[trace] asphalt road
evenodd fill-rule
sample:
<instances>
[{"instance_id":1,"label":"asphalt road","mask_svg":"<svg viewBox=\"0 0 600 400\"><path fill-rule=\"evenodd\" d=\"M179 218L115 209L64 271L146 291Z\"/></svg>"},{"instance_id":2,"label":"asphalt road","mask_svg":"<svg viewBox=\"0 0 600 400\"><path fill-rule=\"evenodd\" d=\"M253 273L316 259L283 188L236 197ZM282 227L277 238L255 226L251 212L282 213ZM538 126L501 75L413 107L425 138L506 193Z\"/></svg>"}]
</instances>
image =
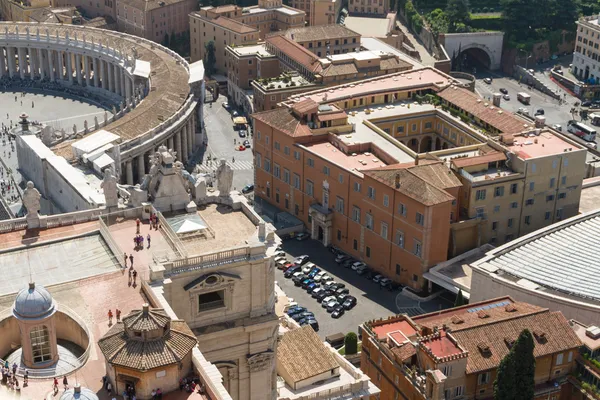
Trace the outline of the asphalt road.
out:
<instances>
[{"instance_id":1,"label":"asphalt road","mask_svg":"<svg viewBox=\"0 0 600 400\"><path fill-rule=\"evenodd\" d=\"M310 256L310 261L329 273L336 282L344 283L349 290L351 295L357 298L357 305L338 319L333 319L321 305L300 287L296 287L291 279L284 278L282 271L277 269L275 277L279 285L288 297L292 298L300 305L313 312L319 324L319 335L323 338L329 335L340 332L345 334L351 331L358 332L358 326L365 321L377 318L385 317L399 313L406 313L413 316L427 312L437 311L443 308L450 308L453 304L443 298L439 297L427 302L419 302L405 296L398 291L392 292L380 289L379 285L334 262L334 255L325 248L320 242L313 240L298 241L294 239L283 241L283 248L290 260L300 255L306 254Z\"/></svg>"},{"instance_id":2,"label":"asphalt road","mask_svg":"<svg viewBox=\"0 0 600 400\"><path fill-rule=\"evenodd\" d=\"M204 105L205 126L208 143L207 147L202 146L194 156L201 172L209 173L214 172L220 163L220 159L224 158L234 171L233 184L234 189L240 190L246 185L254 182L253 159L253 155L250 147L244 151L238 151L234 143L234 138L238 146L243 139L239 137L238 132L233 129L233 121L230 112L223 108L222 104L227 100L226 96L220 96L212 105L209 103ZM216 157L216 161L207 162L209 155L212 159ZM252 138L246 138L252 143Z\"/></svg>"}]
</instances>

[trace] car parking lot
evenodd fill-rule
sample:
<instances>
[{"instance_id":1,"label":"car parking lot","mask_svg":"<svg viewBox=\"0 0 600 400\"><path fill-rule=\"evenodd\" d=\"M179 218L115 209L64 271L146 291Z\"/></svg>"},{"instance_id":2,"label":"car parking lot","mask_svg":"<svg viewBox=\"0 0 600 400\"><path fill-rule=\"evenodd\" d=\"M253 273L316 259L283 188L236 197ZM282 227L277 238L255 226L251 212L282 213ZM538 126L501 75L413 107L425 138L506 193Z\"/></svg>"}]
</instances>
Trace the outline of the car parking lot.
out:
<instances>
[{"instance_id":1,"label":"car parking lot","mask_svg":"<svg viewBox=\"0 0 600 400\"><path fill-rule=\"evenodd\" d=\"M308 255L312 263L332 277L334 282L343 284L349 295L357 299L355 306L336 319L314 298L304 289L300 286L296 286L291 278L285 278L283 270L277 269L275 273L276 280L286 295L313 314L319 325L319 335L323 338L329 335L340 332L344 334L351 331L357 332L359 324L367 320L388 316L398 313L406 313L412 316L445 308L452 307L451 303L439 297L427 302L419 302L403 295L399 290L391 291L381 288L380 284L359 275L350 268L346 268L335 262L335 255L317 241L313 240L300 241L293 239L284 241L282 247L290 261L301 255Z\"/></svg>"}]
</instances>

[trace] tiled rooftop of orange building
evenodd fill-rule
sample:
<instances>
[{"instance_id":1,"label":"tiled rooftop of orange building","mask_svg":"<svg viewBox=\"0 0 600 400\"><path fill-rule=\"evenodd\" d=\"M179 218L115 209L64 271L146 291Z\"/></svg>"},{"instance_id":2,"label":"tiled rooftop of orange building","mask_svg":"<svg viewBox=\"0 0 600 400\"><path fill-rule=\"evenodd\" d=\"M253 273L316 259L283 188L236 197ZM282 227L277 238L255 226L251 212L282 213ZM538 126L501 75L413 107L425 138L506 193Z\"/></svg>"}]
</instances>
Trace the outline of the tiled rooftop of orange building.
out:
<instances>
[{"instance_id":1,"label":"tiled rooftop of orange building","mask_svg":"<svg viewBox=\"0 0 600 400\"><path fill-rule=\"evenodd\" d=\"M388 333L396 331L400 331L408 337L414 335L417 331L412 327L408 321L404 320L396 321L391 323L379 325L372 328L373 332L378 336L376 337L380 340L385 339Z\"/></svg>"},{"instance_id":2,"label":"tiled rooftop of orange building","mask_svg":"<svg viewBox=\"0 0 600 400\"><path fill-rule=\"evenodd\" d=\"M441 330L439 337L432 338L422 342L424 346L431 350L432 354L437 357L441 358L453 355L460 354L463 352L452 340L447 337L445 332Z\"/></svg>"},{"instance_id":3,"label":"tiled rooftop of orange building","mask_svg":"<svg viewBox=\"0 0 600 400\"><path fill-rule=\"evenodd\" d=\"M525 159L548 156L555 154L563 153L566 151L581 149L578 145L571 143L548 131L543 131L538 135L533 134L526 136L515 136L513 144L506 147L510 150L515 153L521 158Z\"/></svg>"},{"instance_id":4,"label":"tiled rooftop of orange building","mask_svg":"<svg viewBox=\"0 0 600 400\"><path fill-rule=\"evenodd\" d=\"M338 149L335 146L328 142L323 142L321 143L306 145L306 148L310 151L318 155L324 159L336 164L347 170L360 170L381 167L387 165L383 161L373 154L368 152L353 153L349 155Z\"/></svg>"}]
</instances>

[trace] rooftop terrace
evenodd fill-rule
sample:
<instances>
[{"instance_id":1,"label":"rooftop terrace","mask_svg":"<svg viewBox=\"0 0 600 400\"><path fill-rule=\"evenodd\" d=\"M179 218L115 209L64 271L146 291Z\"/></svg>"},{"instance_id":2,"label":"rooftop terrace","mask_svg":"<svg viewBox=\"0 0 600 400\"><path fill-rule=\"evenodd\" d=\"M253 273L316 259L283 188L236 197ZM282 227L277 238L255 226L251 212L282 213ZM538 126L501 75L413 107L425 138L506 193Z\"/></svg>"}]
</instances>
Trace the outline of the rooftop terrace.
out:
<instances>
[{"instance_id":1,"label":"rooftop terrace","mask_svg":"<svg viewBox=\"0 0 600 400\"><path fill-rule=\"evenodd\" d=\"M544 130L538 135L531 133L527 135L519 136L514 135L514 143L511 145L507 145L507 148L518 155L521 159L527 159L547 156L566 152L564 151L581 150L580 146L563 139L556 134L551 133L550 131Z\"/></svg>"},{"instance_id":2,"label":"rooftop terrace","mask_svg":"<svg viewBox=\"0 0 600 400\"><path fill-rule=\"evenodd\" d=\"M338 149L332 144L328 142L324 142L320 143L306 145L306 148L324 159L332 162L347 170L351 170L358 171L364 169L368 169L387 165L385 162L372 153L364 151L348 154Z\"/></svg>"}]
</instances>

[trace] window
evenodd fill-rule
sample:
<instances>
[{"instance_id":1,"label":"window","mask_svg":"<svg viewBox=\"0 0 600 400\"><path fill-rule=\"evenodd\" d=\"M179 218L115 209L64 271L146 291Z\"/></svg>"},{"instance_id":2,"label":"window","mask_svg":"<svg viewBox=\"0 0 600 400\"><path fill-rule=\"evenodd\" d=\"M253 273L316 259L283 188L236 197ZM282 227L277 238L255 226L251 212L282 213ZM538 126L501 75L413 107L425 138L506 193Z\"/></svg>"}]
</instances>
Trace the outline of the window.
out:
<instances>
[{"instance_id":1,"label":"window","mask_svg":"<svg viewBox=\"0 0 600 400\"><path fill-rule=\"evenodd\" d=\"M490 373L488 372L483 373L478 375L478 384L481 385L488 384L490 381Z\"/></svg>"},{"instance_id":2,"label":"window","mask_svg":"<svg viewBox=\"0 0 600 400\"><path fill-rule=\"evenodd\" d=\"M534 199L530 198L532 199L527 199L526 202L526 206L533 205L534 203Z\"/></svg>"},{"instance_id":3,"label":"window","mask_svg":"<svg viewBox=\"0 0 600 400\"><path fill-rule=\"evenodd\" d=\"M514 236L513 234L509 234L505 236L505 242L509 242L513 240Z\"/></svg>"},{"instance_id":4,"label":"window","mask_svg":"<svg viewBox=\"0 0 600 400\"><path fill-rule=\"evenodd\" d=\"M509 218L507 224L507 225L510 229L513 225L514 223L514 218Z\"/></svg>"},{"instance_id":5,"label":"window","mask_svg":"<svg viewBox=\"0 0 600 400\"><path fill-rule=\"evenodd\" d=\"M537 168L536 169L536 165L537 164L533 163L531 165L531 172L534 173L535 173Z\"/></svg>"},{"instance_id":6,"label":"window","mask_svg":"<svg viewBox=\"0 0 600 400\"><path fill-rule=\"evenodd\" d=\"M445 365L447 366L443 366L441 370L443 374L447 377L450 377L452 373L452 366L450 365Z\"/></svg>"},{"instance_id":7,"label":"window","mask_svg":"<svg viewBox=\"0 0 600 400\"><path fill-rule=\"evenodd\" d=\"M313 196L314 192L314 184L312 181L308 180L306 182L306 191L307 195L312 196Z\"/></svg>"},{"instance_id":8,"label":"window","mask_svg":"<svg viewBox=\"0 0 600 400\"><path fill-rule=\"evenodd\" d=\"M376 193L375 189L373 187L369 186L368 189L368 197L373 200L375 199Z\"/></svg>"},{"instance_id":9,"label":"window","mask_svg":"<svg viewBox=\"0 0 600 400\"><path fill-rule=\"evenodd\" d=\"M402 270L400 265L398 264L396 264L396 275L400 275Z\"/></svg>"},{"instance_id":10,"label":"window","mask_svg":"<svg viewBox=\"0 0 600 400\"><path fill-rule=\"evenodd\" d=\"M456 386L455 389L454 393L455 397L462 396L464 392L464 386Z\"/></svg>"},{"instance_id":11,"label":"window","mask_svg":"<svg viewBox=\"0 0 600 400\"><path fill-rule=\"evenodd\" d=\"M337 240L340 241L341 241L342 237L342 233L341 230L338 229L337 232Z\"/></svg>"},{"instance_id":12,"label":"window","mask_svg":"<svg viewBox=\"0 0 600 400\"><path fill-rule=\"evenodd\" d=\"M336 199L336 211L340 213L344 213L344 199L338 196Z\"/></svg>"},{"instance_id":13,"label":"window","mask_svg":"<svg viewBox=\"0 0 600 400\"><path fill-rule=\"evenodd\" d=\"M280 150L280 143L276 141L274 143L274 147L276 150Z\"/></svg>"},{"instance_id":14,"label":"window","mask_svg":"<svg viewBox=\"0 0 600 400\"><path fill-rule=\"evenodd\" d=\"M555 184L556 179L554 177L550 179L549 187L552 188L556 185Z\"/></svg>"},{"instance_id":15,"label":"window","mask_svg":"<svg viewBox=\"0 0 600 400\"><path fill-rule=\"evenodd\" d=\"M294 151L294 157L296 160L300 160L301 156L299 151Z\"/></svg>"},{"instance_id":16,"label":"window","mask_svg":"<svg viewBox=\"0 0 600 400\"><path fill-rule=\"evenodd\" d=\"M481 189L476 191L476 201L483 200L485 200L486 196L486 189Z\"/></svg>"},{"instance_id":17,"label":"window","mask_svg":"<svg viewBox=\"0 0 600 400\"><path fill-rule=\"evenodd\" d=\"M529 191L534 191L535 186L535 182L530 182L529 185Z\"/></svg>"},{"instance_id":18,"label":"window","mask_svg":"<svg viewBox=\"0 0 600 400\"><path fill-rule=\"evenodd\" d=\"M561 208L556 210L556 217L558 220L562 219L562 215L563 209Z\"/></svg>"},{"instance_id":19,"label":"window","mask_svg":"<svg viewBox=\"0 0 600 400\"><path fill-rule=\"evenodd\" d=\"M431 129L432 127L432 123L430 122L426 122L424 126L425 129Z\"/></svg>"},{"instance_id":20,"label":"window","mask_svg":"<svg viewBox=\"0 0 600 400\"><path fill-rule=\"evenodd\" d=\"M547 197L546 195L546 200L547 202L552 201L554 200L555 196L553 195L548 195Z\"/></svg>"},{"instance_id":21,"label":"window","mask_svg":"<svg viewBox=\"0 0 600 400\"><path fill-rule=\"evenodd\" d=\"M354 182L354 191L357 192L361 192L361 184L358 182Z\"/></svg>"},{"instance_id":22,"label":"window","mask_svg":"<svg viewBox=\"0 0 600 400\"><path fill-rule=\"evenodd\" d=\"M412 276L412 281L414 282L418 282L419 280L419 279L418 275L414 274Z\"/></svg>"},{"instance_id":23,"label":"window","mask_svg":"<svg viewBox=\"0 0 600 400\"><path fill-rule=\"evenodd\" d=\"M559 354L557 354L556 359L556 365L559 366L557 365L562 365L563 361L563 354L561 353Z\"/></svg>"},{"instance_id":24,"label":"window","mask_svg":"<svg viewBox=\"0 0 600 400\"><path fill-rule=\"evenodd\" d=\"M558 160L554 159L556 160L553 160L552 164L552 168L554 169L556 168L558 164Z\"/></svg>"},{"instance_id":25,"label":"window","mask_svg":"<svg viewBox=\"0 0 600 400\"><path fill-rule=\"evenodd\" d=\"M366 255L369 259L371 256L371 250L369 246L367 246L366 249Z\"/></svg>"},{"instance_id":26,"label":"window","mask_svg":"<svg viewBox=\"0 0 600 400\"><path fill-rule=\"evenodd\" d=\"M518 203L516 202L512 202L510 206L510 208L514 209L518 208Z\"/></svg>"},{"instance_id":27,"label":"window","mask_svg":"<svg viewBox=\"0 0 600 400\"><path fill-rule=\"evenodd\" d=\"M290 183L290 172L289 170L284 168L284 182L288 184Z\"/></svg>"},{"instance_id":28,"label":"window","mask_svg":"<svg viewBox=\"0 0 600 400\"><path fill-rule=\"evenodd\" d=\"M256 166L257 168L261 168L262 163L261 160L261 155L260 153L256 153L255 160Z\"/></svg>"},{"instance_id":29,"label":"window","mask_svg":"<svg viewBox=\"0 0 600 400\"><path fill-rule=\"evenodd\" d=\"M33 360L34 363L39 363L46 362L51 360L51 350L49 340L49 334L48 330L46 326L37 326L30 331L30 337Z\"/></svg>"},{"instance_id":30,"label":"window","mask_svg":"<svg viewBox=\"0 0 600 400\"><path fill-rule=\"evenodd\" d=\"M564 193L559 193L558 197L559 199L563 199L566 198L566 192Z\"/></svg>"},{"instance_id":31,"label":"window","mask_svg":"<svg viewBox=\"0 0 600 400\"><path fill-rule=\"evenodd\" d=\"M498 221L493 221L492 224L492 230L495 231L497 230L498 226Z\"/></svg>"},{"instance_id":32,"label":"window","mask_svg":"<svg viewBox=\"0 0 600 400\"><path fill-rule=\"evenodd\" d=\"M290 148L287 146L285 146L284 149L284 154L286 155L290 155Z\"/></svg>"},{"instance_id":33,"label":"window","mask_svg":"<svg viewBox=\"0 0 600 400\"><path fill-rule=\"evenodd\" d=\"M294 178L293 185L295 189L300 189L300 176L298 174L294 173Z\"/></svg>"},{"instance_id":34,"label":"window","mask_svg":"<svg viewBox=\"0 0 600 400\"><path fill-rule=\"evenodd\" d=\"M360 223L360 219L361 213L360 208L359 208L355 206L353 207L352 218L354 222Z\"/></svg>"},{"instance_id":35,"label":"window","mask_svg":"<svg viewBox=\"0 0 600 400\"><path fill-rule=\"evenodd\" d=\"M398 206L398 213L403 216L406 217L407 209L405 205L406 204L400 203Z\"/></svg>"},{"instance_id":36,"label":"window","mask_svg":"<svg viewBox=\"0 0 600 400\"><path fill-rule=\"evenodd\" d=\"M495 197L502 197L504 193L504 187L502 186L497 186L499 187L495 187L494 196Z\"/></svg>"},{"instance_id":37,"label":"window","mask_svg":"<svg viewBox=\"0 0 600 400\"><path fill-rule=\"evenodd\" d=\"M314 159L310 158L308 158L307 161L308 166L310 167L314 167Z\"/></svg>"},{"instance_id":38,"label":"window","mask_svg":"<svg viewBox=\"0 0 600 400\"><path fill-rule=\"evenodd\" d=\"M415 239L414 242L414 247L413 252L416 256L421 257L422 255L422 243L419 241Z\"/></svg>"},{"instance_id":39,"label":"window","mask_svg":"<svg viewBox=\"0 0 600 400\"><path fill-rule=\"evenodd\" d=\"M397 126L397 133L403 133L404 131L404 126Z\"/></svg>"},{"instance_id":40,"label":"window","mask_svg":"<svg viewBox=\"0 0 600 400\"><path fill-rule=\"evenodd\" d=\"M495 205L493 210L495 213L500 212L500 205Z\"/></svg>"},{"instance_id":41,"label":"window","mask_svg":"<svg viewBox=\"0 0 600 400\"><path fill-rule=\"evenodd\" d=\"M416 223L419 225L423 226L424 224L424 215L418 212L416 214Z\"/></svg>"},{"instance_id":42,"label":"window","mask_svg":"<svg viewBox=\"0 0 600 400\"><path fill-rule=\"evenodd\" d=\"M526 215L524 221L526 225L530 225L531 223L531 217L529 214L527 217Z\"/></svg>"},{"instance_id":43,"label":"window","mask_svg":"<svg viewBox=\"0 0 600 400\"><path fill-rule=\"evenodd\" d=\"M563 176L562 178L561 176L561 185L566 185L567 181L567 176Z\"/></svg>"},{"instance_id":44,"label":"window","mask_svg":"<svg viewBox=\"0 0 600 400\"><path fill-rule=\"evenodd\" d=\"M329 176L330 170L331 169L327 166L323 166L323 171L322 169L323 174L327 175L328 176Z\"/></svg>"},{"instance_id":45,"label":"window","mask_svg":"<svg viewBox=\"0 0 600 400\"><path fill-rule=\"evenodd\" d=\"M389 238L388 237L388 224L384 222L381 222L381 236L385 239Z\"/></svg>"},{"instance_id":46,"label":"window","mask_svg":"<svg viewBox=\"0 0 600 400\"><path fill-rule=\"evenodd\" d=\"M199 312L217 308L225 307L225 290L220 290L212 292L200 294L198 297L198 310Z\"/></svg>"},{"instance_id":47,"label":"window","mask_svg":"<svg viewBox=\"0 0 600 400\"><path fill-rule=\"evenodd\" d=\"M372 214L366 213L365 222L366 227L371 230L375 229L374 228L374 222Z\"/></svg>"},{"instance_id":48,"label":"window","mask_svg":"<svg viewBox=\"0 0 600 400\"><path fill-rule=\"evenodd\" d=\"M274 171L273 175L277 178L281 178L280 167L278 164L274 163Z\"/></svg>"},{"instance_id":49,"label":"window","mask_svg":"<svg viewBox=\"0 0 600 400\"><path fill-rule=\"evenodd\" d=\"M511 194L516 194L518 191L518 185L516 183L512 183L514 184L511 184L510 191Z\"/></svg>"},{"instance_id":50,"label":"window","mask_svg":"<svg viewBox=\"0 0 600 400\"><path fill-rule=\"evenodd\" d=\"M401 248L404 248L404 234L401 230L397 230L396 233L394 243Z\"/></svg>"},{"instance_id":51,"label":"window","mask_svg":"<svg viewBox=\"0 0 600 400\"><path fill-rule=\"evenodd\" d=\"M271 170L271 164L269 159L265 157L264 168L266 172L270 172Z\"/></svg>"},{"instance_id":52,"label":"window","mask_svg":"<svg viewBox=\"0 0 600 400\"><path fill-rule=\"evenodd\" d=\"M383 197L383 204L385 207L389 207L389 196L385 194Z\"/></svg>"},{"instance_id":53,"label":"window","mask_svg":"<svg viewBox=\"0 0 600 400\"><path fill-rule=\"evenodd\" d=\"M571 350L568 354L568 361L569 363L572 362L573 357L573 353Z\"/></svg>"}]
</instances>

